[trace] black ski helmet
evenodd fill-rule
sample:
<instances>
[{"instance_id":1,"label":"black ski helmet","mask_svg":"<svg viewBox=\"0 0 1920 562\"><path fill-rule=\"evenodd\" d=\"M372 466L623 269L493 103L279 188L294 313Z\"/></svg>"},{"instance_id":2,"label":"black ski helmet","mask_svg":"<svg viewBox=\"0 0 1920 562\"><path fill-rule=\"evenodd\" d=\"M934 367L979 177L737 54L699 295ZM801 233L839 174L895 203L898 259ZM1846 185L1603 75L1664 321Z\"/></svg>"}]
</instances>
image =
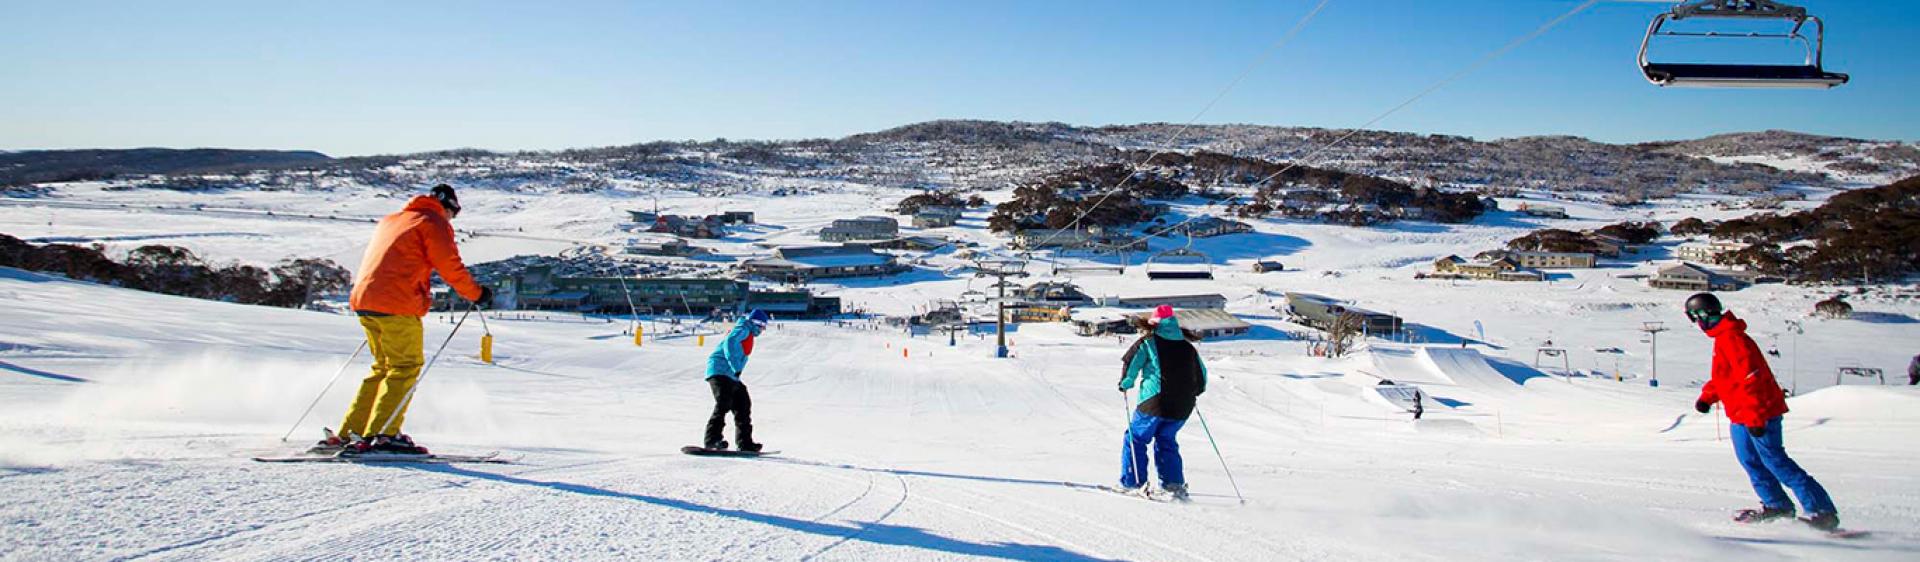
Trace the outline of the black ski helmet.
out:
<instances>
[{"instance_id":1,"label":"black ski helmet","mask_svg":"<svg viewBox=\"0 0 1920 562\"><path fill-rule=\"evenodd\" d=\"M1723 312L1723 305L1715 295L1705 292L1694 294L1687 299L1684 306L1686 311L1690 313L1697 311L1708 312L1717 314Z\"/></svg>"},{"instance_id":2,"label":"black ski helmet","mask_svg":"<svg viewBox=\"0 0 1920 562\"><path fill-rule=\"evenodd\" d=\"M431 190L431 196L435 198L447 210L450 219L458 216L461 209L457 196L453 188L450 185L442 183L434 186Z\"/></svg>"},{"instance_id":3,"label":"black ski helmet","mask_svg":"<svg viewBox=\"0 0 1920 562\"><path fill-rule=\"evenodd\" d=\"M1723 305L1716 296L1710 293L1702 292L1690 296L1685 302L1685 312L1688 319L1698 324L1704 329L1709 328L1716 324L1724 312Z\"/></svg>"}]
</instances>

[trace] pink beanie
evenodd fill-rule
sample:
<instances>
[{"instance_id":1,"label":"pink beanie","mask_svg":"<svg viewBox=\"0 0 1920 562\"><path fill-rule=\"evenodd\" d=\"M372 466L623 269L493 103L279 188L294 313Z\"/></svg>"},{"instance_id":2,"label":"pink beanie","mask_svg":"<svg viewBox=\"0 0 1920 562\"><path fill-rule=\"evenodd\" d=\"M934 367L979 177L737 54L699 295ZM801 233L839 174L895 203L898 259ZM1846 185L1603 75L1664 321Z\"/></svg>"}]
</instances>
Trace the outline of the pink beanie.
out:
<instances>
[{"instance_id":1,"label":"pink beanie","mask_svg":"<svg viewBox=\"0 0 1920 562\"><path fill-rule=\"evenodd\" d=\"M1174 309L1169 305L1162 304L1158 306L1154 311L1153 317L1156 321L1168 318L1174 317Z\"/></svg>"}]
</instances>

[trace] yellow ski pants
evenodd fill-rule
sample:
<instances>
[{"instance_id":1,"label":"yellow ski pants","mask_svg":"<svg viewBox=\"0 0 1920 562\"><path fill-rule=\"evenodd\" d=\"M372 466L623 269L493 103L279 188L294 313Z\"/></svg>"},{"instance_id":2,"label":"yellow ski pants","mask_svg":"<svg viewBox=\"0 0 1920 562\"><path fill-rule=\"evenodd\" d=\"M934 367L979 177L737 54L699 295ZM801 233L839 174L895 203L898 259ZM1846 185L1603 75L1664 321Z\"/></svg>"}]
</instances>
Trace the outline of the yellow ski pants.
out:
<instances>
[{"instance_id":1,"label":"yellow ski pants","mask_svg":"<svg viewBox=\"0 0 1920 562\"><path fill-rule=\"evenodd\" d=\"M399 435L404 421L406 404L402 403L416 383L424 362L422 319L415 316L368 316L358 318L366 333L369 349L374 360L370 374L364 379L346 416L339 427L338 434L345 436L349 432L368 437L379 435Z\"/></svg>"}]
</instances>

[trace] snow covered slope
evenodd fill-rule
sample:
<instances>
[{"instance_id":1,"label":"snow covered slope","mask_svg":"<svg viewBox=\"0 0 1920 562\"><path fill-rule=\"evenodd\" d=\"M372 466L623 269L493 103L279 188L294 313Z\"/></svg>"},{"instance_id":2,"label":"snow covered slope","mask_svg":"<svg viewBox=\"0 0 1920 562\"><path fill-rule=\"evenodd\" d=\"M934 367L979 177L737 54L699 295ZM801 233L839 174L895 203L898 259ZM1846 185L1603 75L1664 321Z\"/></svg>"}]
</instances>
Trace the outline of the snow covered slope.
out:
<instances>
[{"instance_id":1,"label":"snow covered slope","mask_svg":"<svg viewBox=\"0 0 1920 562\"><path fill-rule=\"evenodd\" d=\"M574 316L503 313L489 319L499 364L476 361L478 326L470 319L425 381L408 428L427 445L446 452L505 451L518 464L477 466L265 465L245 457L295 447L338 417L364 359L327 395L293 444L276 440L359 341L351 317L186 300L0 269L0 559L531 559L1566 560L1901 560L1920 548L1920 480L1909 475L1920 448L1920 397L1908 388L1841 387L1795 397L1786 428L1793 452L1836 495L1850 527L1874 530L1874 538L1839 543L1790 524L1743 528L1727 521L1728 510L1754 503L1716 419L1690 413L1692 390L1540 376L1412 422L1363 398L1373 361L1249 353L1246 342L1203 343L1214 377L1197 419L1182 434L1193 505L1150 503L1090 490L1114 480L1125 403L1114 388L1122 342L1089 343L1058 326L1032 325L1019 332L1016 359L992 360L989 341L963 340L955 346L870 327L782 321L760 341L748 371L760 437L783 456L754 460L687 457L675 449L696 439L711 399L700 377L705 352L692 337L664 338L634 348L619 324ZM1241 505L1206 440L1215 437L1247 501ZM446 337L451 326L439 315L428 321L428 341Z\"/></svg>"}]
</instances>

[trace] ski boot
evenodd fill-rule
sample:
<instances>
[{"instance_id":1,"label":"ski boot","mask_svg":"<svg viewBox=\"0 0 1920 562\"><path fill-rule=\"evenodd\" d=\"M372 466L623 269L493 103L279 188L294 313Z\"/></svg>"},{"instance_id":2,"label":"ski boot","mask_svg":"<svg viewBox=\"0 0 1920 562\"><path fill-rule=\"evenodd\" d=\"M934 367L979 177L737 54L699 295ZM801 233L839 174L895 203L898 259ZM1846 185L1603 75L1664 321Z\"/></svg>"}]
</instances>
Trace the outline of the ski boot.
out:
<instances>
[{"instance_id":1,"label":"ski boot","mask_svg":"<svg viewBox=\"0 0 1920 562\"><path fill-rule=\"evenodd\" d=\"M429 450L414 443L410 437L404 434L392 436L376 436L370 439L359 442L360 446L349 450L359 453L426 455L430 454Z\"/></svg>"},{"instance_id":2,"label":"ski boot","mask_svg":"<svg viewBox=\"0 0 1920 562\"><path fill-rule=\"evenodd\" d=\"M307 453L315 455L330 455L337 454L346 448L353 442L348 436L337 435L329 428L323 428L324 438L308 449Z\"/></svg>"},{"instance_id":3,"label":"ski boot","mask_svg":"<svg viewBox=\"0 0 1920 562\"><path fill-rule=\"evenodd\" d=\"M1801 521L1818 530L1831 533L1839 529L1840 522L1836 512L1826 512L1824 513L1816 513L1809 517L1800 519Z\"/></svg>"},{"instance_id":4,"label":"ski boot","mask_svg":"<svg viewBox=\"0 0 1920 562\"><path fill-rule=\"evenodd\" d=\"M1791 508L1776 508L1763 506L1758 509L1743 509L1736 512L1733 518L1735 522L1746 523L1760 523L1782 518L1792 518L1795 514L1795 510Z\"/></svg>"},{"instance_id":5,"label":"ski boot","mask_svg":"<svg viewBox=\"0 0 1920 562\"><path fill-rule=\"evenodd\" d=\"M1162 490L1170 496L1173 500L1180 501L1186 501L1190 499L1187 485L1183 483L1169 483L1162 485Z\"/></svg>"},{"instance_id":6,"label":"ski boot","mask_svg":"<svg viewBox=\"0 0 1920 562\"><path fill-rule=\"evenodd\" d=\"M743 442L739 444L738 450L744 452L756 453L762 451L764 447L763 444L755 442Z\"/></svg>"}]
</instances>

